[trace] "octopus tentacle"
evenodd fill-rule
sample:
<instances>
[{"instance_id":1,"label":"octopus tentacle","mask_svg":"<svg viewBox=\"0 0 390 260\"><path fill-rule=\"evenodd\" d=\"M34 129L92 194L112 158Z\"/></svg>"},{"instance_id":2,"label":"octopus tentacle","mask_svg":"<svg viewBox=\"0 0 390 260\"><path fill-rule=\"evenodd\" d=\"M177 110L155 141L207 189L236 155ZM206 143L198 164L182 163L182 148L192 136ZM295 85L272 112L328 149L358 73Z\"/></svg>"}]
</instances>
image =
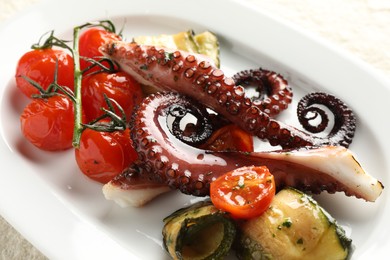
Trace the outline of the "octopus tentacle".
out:
<instances>
[{"instance_id":1,"label":"octopus tentacle","mask_svg":"<svg viewBox=\"0 0 390 260\"><path fill-rule=\"evenodd\" d=\"M344 127L328 138L316 137L273 119L252 102L245 94L245 89L240 85L236 85L233 79L225 76L223 72L202 56L197 56L183 51L167 49L122 42L109 42L102 48L102 52L120 65L121 69L133 76L142 84L149 85L159 90L179 92L200 101L205 105L243 129L263 139L269 140L271 145L279 145L283 148L287 148L318 145L347 145L343 138L340 144L339 135L345 135Z\"/></svg>"},{"instance_id":2,"label":"octopus tentacle","mask_svg":"<svg viewBox=\"0 0 390 260\"><path fill-rule=\"evenodd\" d=\"M258 97L252 97L252 104L259 107L260 109L271 117L275 116L288 107L292 100L293 93L286 80L280 75L272 71L267 70L260 68L258 69L244 70L237 73L232 77L236 85L240 85L244 87L248 86L251 84L255 84L257 88Z\"/></svg>"},{"instance_id":3,"label":"octopus tentacle","mask_svg":"<svg viewBox=\"0 0 390 260\"><path fill-rule=\"evenodd\" d=\"M158 181L153 181L154 178L149 177L153 174L149 173L139 174L140 170L137 164L132 164L120 174L116 176L113 180L103 186L103 193L106 199L113 200L118 204L123 207L132 206L139 207L144 205L151 200L156 197L171 190L167 185Z\"/></svg>"},{"instance_id":4,"label":"octopus tentacle","mask_svg":"<svg viewBox=\"0 0 390 260\"><path fill-rule=\"evenodd\" d=\"M169 109L168 114L174 118L172 124L171 133L177 138L187 144L196 145L206 141L211 135L213 130L213 126L210 121L208 111L202 106L196 106L195 110L188 107L192 104L177 103L179 104L173 104ZM187 114L191 114L197 119L196 125L192 123L191 124L187 124L185 128L182 127L181 124ZM194 106L191 107L194 108Z\"/></svg>"},{"instance_id":5,"label":"octopus tentacle","mask_svg":"<svg viewBox=\"0 0 390 260\"><path fill-rule=\"evenodd\" d=\"M327 107L334 115L334 124L329 134L334 138L339 138L338 142L339 144L347 147L352 141L356 127L356 117L350 108L343 102L334 96L323 92L314 92L303 97L298 103L297 112L299 121L304 128L309 131L315 133L322 132L328 125L329 120L325 111L313 105L322 105ZM316 119L318 115L322 119L318 125L311 125L309 121ZM341 135L338 133L344 133Z\"/></svg>"},{"instance_id":6,"label":"octopus tentacle","mask_svg":"<svg viewBox=\"0 0 390 260\"><path fill-rule=\"evenodd\" d=\"M199 196L208 195L210 183L216 178L227 172L242 166L259 165L264 165L268 167L275 177L278 188L285 186L291 186L314 193L318 193L325 190L331 193L342 191L348 195L352 195L372 201L381 193L382 187L381 183L363 171L354 158L346 148L340 147L327 147L285 151L244 153L234 152L210 152L193 147L183 143L175 138L168 129L166 117L168 116L170 108L173 104L181 104L186 107L190 104L197 104L193 100L184 97L177 93L158 93L148 96L134 113L131 123L134 146L139 155L138 168L140 173L151 177L153 182L163 183L174 189L179 189L184 193ZM325 153L328 160L323 160Z\"/></svg>"},{"instance_id":7,"label":"octopus tentacle","mask_svg":"<svg viewBox=\"0 0 390 260\"><path fill-rule=\"evenodd\" d=\"M215 165L225 166L225 161L217 157L207 156L205 151L196 148L185 144L173 136L167 124L167 118L171 107L179 104L188 108L196 103L192 100L181 98L179 94L169 93L165 94L157 93L148 96L135 112L131 121L132 134L133 144L139 155L141 174L151 172L155 172L153 181L159 181L167 184L174 189L179 188L182 192L197 195L206 195L209 187L204 184L212 181L211 175L199 172L208 164L211 168ZM192 172L198 174L197 178Z\"/></svg>"}]
</instances>

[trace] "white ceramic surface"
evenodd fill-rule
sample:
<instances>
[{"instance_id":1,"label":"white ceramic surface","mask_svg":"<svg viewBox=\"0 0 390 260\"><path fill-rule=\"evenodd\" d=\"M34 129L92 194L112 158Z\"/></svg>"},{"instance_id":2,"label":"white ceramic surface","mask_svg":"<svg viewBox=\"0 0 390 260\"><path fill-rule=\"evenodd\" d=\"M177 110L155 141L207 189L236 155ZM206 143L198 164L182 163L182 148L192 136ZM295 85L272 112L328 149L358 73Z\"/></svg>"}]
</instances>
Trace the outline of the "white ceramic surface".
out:
<instances>
[{"instance_id":1,"label":"white ceramic surface","mask_svg":"<svg viewBox=\"0 0 390 260\"><path fill-rule=\"evenodd\" d=\"M382 181L385 186L389 183L390 165L390 153L387 149L390 145L390 121L385 113L389 111L390 84L366 65L314 37L256 10L249 8L238 1L199 1L189 9L187 2L177 0L131 3L121 0L112 6L109 1L81 1L71 0L59 10L57 1L46 1L20 14L0 28L0 80L1 99L0 108L0 155L2 166L0 188L0 213L6 219L49 258L62 259L100 259L107 258L116 259L122 257L146 259L164 259L168 258L161 245L162 219L171 212L191 202L194 198L174 193L165 196L140 209L123 209L111 202L105 200L101 192L101 185L92 182L80 174L74 161L73 151L50 153L39 151L23 139L20 133L18 117L28 100L20 95L15 87L13 75L17 60L44 33L53 28L61 38L71 38L73 26L92 20L111 19L120 27L125 24L124 34L129 40L133 36L166 33L173 33L191 28L199 32L205 29L213 30L220 38L222 69L229 75L239 70L262 66L276 71L287 77L295 92L294 103L281 119L296 125L293 108L300 96L309 91L322 90L335 94L349 104L358 116L358 128L355 139L351 147L367 171ZM322 195L318 197L320 202L345 228L357 246L352 259L377 259L389 252L390 243L386 236L390 230L386 220L390 219L389 196L386 189L376 203L369 203L341 195ZM221 5L225 8L223 13L215 12ZM58 16L58 10L70 16Z\"/></svg>"}]
</instances>

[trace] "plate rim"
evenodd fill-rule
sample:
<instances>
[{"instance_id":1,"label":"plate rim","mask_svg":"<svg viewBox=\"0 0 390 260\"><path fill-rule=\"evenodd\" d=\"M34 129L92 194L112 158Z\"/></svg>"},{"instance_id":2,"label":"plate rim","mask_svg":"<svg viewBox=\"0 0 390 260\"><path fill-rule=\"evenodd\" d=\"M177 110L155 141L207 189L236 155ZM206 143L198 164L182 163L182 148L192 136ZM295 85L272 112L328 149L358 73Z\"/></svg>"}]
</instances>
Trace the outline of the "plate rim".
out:
<instances>
[{"instance_id":1,"label":"plate rim","mask_svg":"<svg viewBox=\"0 0 390 260\"><path fill-rule=\"evenodd\" d=\"M388 88L389 93L390 86L386 78L375 70L370 66L353 56L339 49L333 45L319 38L312 35L305 31L293 26L284 24L284 21L278 20L257 10L251 5L244 4L239 1L229 1L229 5L239 6L251 12L258 12L259 14L265 16L261 19L270 19L280 26L285 26L295 33L301 34L315 44L320 44L342 58L342 59L352 63L356 66L355 70L366 70L368 76L376 80L378 84L389 87ZM16 217L14 213L8 211L4 205L11 205L10 201L0 198L1 204L0 208L2 216L35 246L41 250L45 255L54 257L56 253L58 253L57 249L53 250L49 249L34 239L34 235L27 231L25 226L20 223L20 217ZM23 19L23 15L39 15L46 7L46 9L55 7L58 1L43 1L12 18L4 25L0 27L0 36L7 27L11 27L21 19ZM55 197L46 200L45 203L59 209L56 210L63 212L69 222L69 229L74 228L79 225L83 225L86 223L67 208L65 204L58 205L59 198ZM30 176L29 180L37 183L37 186L44 191L50 191L50 188L37 177ZM8 154L2 148L1 150L2 157L11 160L18 157L12 151ZM153 13L158 11L149 9L146 13L145 9L140 9L136 11L140 14ZM14 168L21 171L27 166L22 163ZM113 247L117 246L120 248L113 239L110 237L106 238L113 244ZM112 9L114 13L123 14L123 10ZM104 232L98 230L95 235L100 235L105 236ZM18 198L19 203L23 203L26 198ZM2 93L1 97L2 103L4 98L3 94L5 89L1 89ZM42 216L38 214L36 222L39 222L39 220ZM20 187L27 189L28 185L20 185ZM171 0L171 3L180 3L176 0ZM53 222L49 219L44 220L48 223ZM101 255L109 253L102 250ZM12 192L8 187L6 192ZM129 253L126 249L123 253L127 254ZM178 18L184 18L181 14ZM131 254L132 258L137 256ZM43 197L47 193L42 193ZM5 140L2 139L2 145ZM388 196L385 197L388 202ZM1 132L2 137L5 135ZM62 251L61 257L64 256ZM87 3L92 1L84 1ZM215 1L219 3L223 1ZM254 47L250 43L249 46ZM5 153L7 157L3 157ZM387 165L387 169L389 169L389 165ZM0 194L4 194L4 192L0 192ZM42 10L37 12L37 9ZM39 228L44 228L44 225ZM0 186L4 186L1 183ZM384 193L383 196L388 193ZM33 211L32 207L30 210ZM89 232L94 232L90 230ZM33 217L32 212L31 215Z\"/></svg>"}]
</instances>

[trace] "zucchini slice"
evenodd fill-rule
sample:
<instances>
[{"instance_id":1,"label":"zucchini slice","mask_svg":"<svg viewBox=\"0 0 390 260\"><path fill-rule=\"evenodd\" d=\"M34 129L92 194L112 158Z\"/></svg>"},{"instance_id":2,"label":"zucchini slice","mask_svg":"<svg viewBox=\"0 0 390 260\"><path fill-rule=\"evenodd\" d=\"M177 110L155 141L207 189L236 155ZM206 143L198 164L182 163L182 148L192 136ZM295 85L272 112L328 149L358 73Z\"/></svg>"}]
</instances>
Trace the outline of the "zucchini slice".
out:
<instances>
[{"instance_id":1,"label":"zucchini slice","mask_svg":"<svg viewBox=\"0 0 390 260\"><path fill-rule=\"evenodd\" d=\"M236 234L236 228L234 222L229 218L227 214L215 208L210 201L201 201L187 208L180 209L164 219L163 236L163 243L165 248L174 259L191 259L195 260L206 259L221 259L228 254Z\"/></svg>"},{"instance_id":2,"label":"zucchini slice","mask_svg":"<svg viewBox=\"0 0 390 260\"><path fill-rule=\"evenodd\" d=\"M155 36L140 36L133 38L133 41L139 44L152 45L159 46L171 49L178 49L186 51L195 53L199 53L197 44L194 39L194 34L190 29L189 31L181 32L173 35L163 34Z\"/></svg>"},{"instance_id":3,"label":"zucchini slice","mask_svg":"<svg viewBox=\"0 0 390 260\"><path fill-rule=\"evenodd\" d=\"M275 197L269 209L261 216L247 221L240 224L236 253L240 259L323 259L335 260L348 259L352 250L352 241L345 235L345 231L340 227L332 217L309 196L293 188L286 188L278 193Z\"/></svg>"},{"instance_id":4,"label":"zucchini slice","mask_svg":"<svg viewBox=\"0 0 390 260\"><path fill-rule=\"evenodd\" d=\"M154 36L142 36L134 37L133 41L139 44L152 45L163 47L171 49L177 49L188 52L202 54L212 59L217 67L221 66L220 65L220 55L219 42L217 36L213 33L207 31L197 34L196 34L191 30L186 31L171 35L165 34Z\"/></svg>"},{"instance_id":5,"label":"zucchini slice","mask_svg":"<svg viewBox=\"0 0 390 260\"><path fill-rule=\"evenodd\" d=\"M198 52L211 58L214 60L215 64L219 69L220 65L220 53L219 42L217 36L213 33L209 31L205 31L205 32L197 34L194 35L194 40L196 43L198 47Z\"/></svg>"}]
</instances>

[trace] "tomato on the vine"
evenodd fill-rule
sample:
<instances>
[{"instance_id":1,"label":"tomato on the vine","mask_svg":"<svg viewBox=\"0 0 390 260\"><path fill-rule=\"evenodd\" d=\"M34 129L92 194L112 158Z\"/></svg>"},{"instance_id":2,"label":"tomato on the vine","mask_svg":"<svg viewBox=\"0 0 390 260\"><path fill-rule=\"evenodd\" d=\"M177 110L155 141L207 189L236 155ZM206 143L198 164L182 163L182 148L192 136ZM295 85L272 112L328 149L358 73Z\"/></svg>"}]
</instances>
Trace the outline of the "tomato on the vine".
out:
<instances>
[{"instance_id":1,"label":"tomato on the vine","mask_svg":"<svg viewBox=\"0 0 390 260\"><path fill-rule=\"evenodd\" d=\"M266 210L267 210L275 194L275 183L273 175L269 171L267 167L263 166L245 166L231 171L221 176L210 184L210 198L215 207L226 212L228 212L235 218L248 219L260 215Z\"/></svg>"},{"instance_id":2,"label":"tomato on the vine","mask_svg":"<svg viewBox=\"0 0 390 260\"><path fill-rule=\"evenodd\" d=\"M65 50L59 49L48 48L46 49L36 49L28 52L23 55L18 62L15 75L17 87L29 98L33 94L39 94L39 90L36 88L23 77L26 77L36 82L45 90L46 90L51 83L53 83L55 74L56 63L58 63L57 79L57 83L62 86L65 86L72 90L74 89L74 69L73 58Z\"/></svg>"},{"instance_id":3,"label":"tomato on the vine","mask_svg":"<svg viewBox=\"0 0 390 260\"><path fill-rule=\"evenodd\" d=\"M51 151L64 150L72 147L72 143L74 124L74 106L72 101L67 97L63 95L55 95L46 99L40 98L33 99L24 109L20 117L22 135L23 134L27 140L40 149Z\"/></svg>"},{"instance_id":4,"label":"tomato on the vine","mask_svg":"<svg viewBox=\"0 0 390 260\"><path fill-rule=\"evenodd\" d=\"M82 97L83 109L86 115L87 121L90 121L95 119L104 113L101 109L102 107L107 108L107 105L105 101L104 94L109 98L114 99L123 109L128 120L129 120L134 107L142 101L142 92L140 84L130 76L122 72L112 73L100 72L102 73L93 74L84 78L82 84Z\"/></svg>"},{"instance_id":5,"label":"tomato on the vine","mask_svg":"<svg viewBox=\"0 0 390 260\"><path fill-rule=\"evenodd\" d=\"M202 144L200 148L215 151L234 151L249 152L253 152L254 148L253 137L247 132L243 130L234 124L230 124L222 127L214 132L210 138L203 144Z\"/></svg>"},{"instance_id":6,"label":"tomato on the vine","mask_svg":"<svg viewBox=\"0 0 390 260\"><path fill-rule=\"evenodd\" d=\"M121 40L121 38L118 34L114 33L102 28L97 27L93 27L86 30L80 35L79 42L79 52L80 56L97 60L102 56L102 54L99 49L102 46L109 40ZM86 68L91 65L91 63L81 58L80 61L80 66L83 71ZM88 72L96 71L96 69L94 69Z\"/></svg>"},{"instance_id":7,"label":"tomato on the vine","mask_svg":"<svg viewBox=\"0 0 390 260\"><path fill-rule=\"evenodd\" d=\"M87 128L82 133L80 141L80 147L75 150L75 155L76 161L80 169L85 175L94 180L103 183L107 183L120 173L134 161L137 159L137 154L132 145L129 128L124 131L104 132L97 131Z\"/></svg>"}]
</instances>

